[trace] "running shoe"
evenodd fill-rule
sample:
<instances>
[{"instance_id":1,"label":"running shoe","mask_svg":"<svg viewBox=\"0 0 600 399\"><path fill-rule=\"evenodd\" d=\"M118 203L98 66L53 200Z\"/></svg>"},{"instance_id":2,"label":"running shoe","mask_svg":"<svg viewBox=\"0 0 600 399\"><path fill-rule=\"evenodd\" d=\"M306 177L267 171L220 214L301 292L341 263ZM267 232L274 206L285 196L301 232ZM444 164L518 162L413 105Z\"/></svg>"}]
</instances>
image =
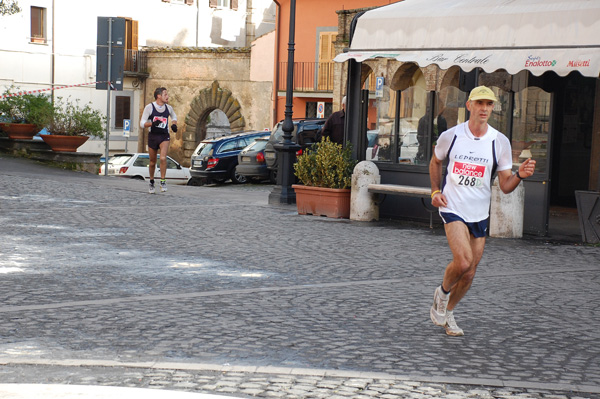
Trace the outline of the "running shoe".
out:
<instances>
[{"instance_id":1,"label":"running shoe","mask_svg":"<svg viewBox=\"0 0 600 399\"><path fill-rule=\"evenodd\" d=\"M161 180L160 183L160 191L163 192L167 192L167 190L166 181Z\"/></svg>"},{"instance_id":2,"label":"running shoe","mask_svg":"<svg viewBox=\"0 0 600 399\"><path fill-rule=\"evenodd\" d=\"M149 185L149 193L151 194L155 194L155 187L154 182L150 182Z\"/></svg>"},{"instance_id":3,"label":"running shoe","mask_svg":"<svg viewBox=\"0 0 600 399\"><path fill-rule=\"evenodd\" d=\"M444 327L446 324L446 308L449 300L449 296L443 293L439 285L434 292L434 301L432 306L430 310L430 315L432 322L436 325Z\"/></svg>"},{"instance_id":4,"label":"running shoe","mask_svg":"<svg viewBox=\"0 0 600 399\"><path fill-rule=\"evenodd\" d=\"M464 335L464 331L459 327L457 325L452 311L448 311L447 313L446 311L446 322L445 326L446 334L452 336L462 336Z\"/></svg>"}]
</instances>

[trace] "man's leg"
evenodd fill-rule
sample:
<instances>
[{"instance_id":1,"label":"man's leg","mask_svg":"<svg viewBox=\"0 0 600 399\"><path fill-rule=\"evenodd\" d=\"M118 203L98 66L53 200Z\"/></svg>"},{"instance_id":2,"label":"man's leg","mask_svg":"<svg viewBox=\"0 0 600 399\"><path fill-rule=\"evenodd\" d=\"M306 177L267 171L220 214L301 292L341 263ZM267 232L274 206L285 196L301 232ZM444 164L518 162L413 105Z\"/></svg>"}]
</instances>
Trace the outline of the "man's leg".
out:
<instances>
[{"instance_id":1,"label":"man's leg","mask_svg":"<svg viewBox=\"0 0 600 399\"><path fill-rule=\"evenodd\" d=\"M149 147L148 149L149 155L149 176L150 180L154 179L156 164L157 154L157 150L153 149Z\"/></svg>"},{"instance_id":2,"label":"man's leg","mask_svg":"<svg viewBox=\"0 0 600 399\"><path fill-rule=\"evenodd\" d=\"M157 150L153 149L149 147L148 149L149 155L149 162L148 166L149 170L149 193L154 195L155 191L154 178L156 163Z\"/></svg>"},{"instance_id":3,"label":"man's leg","mask_svg":"<svg viewBox=\"0 0 600 399\"><path fill-rule=\"evenodd\" d=\"M450 291L454 292L453 288L458 282L469 267L472 258L470 244L470 234L467 227L463 222L457 221L444 224L448 243L453 255L453 259L447 266L444 275L442 285L436 288L434 295L434 301L430 311L431 321L438 326L445 326L447 322L447 312L450 299Z\"/></svg>"},{"instance_id":4,"label":"man's leg","mask_svg":"<svg viewBox=\"0 0 600 399\"><path fill-rule=\"evenodd\" d=\"M167 190L166 182L165 177L166 179L167 163L167 155L169 147L170 141L163 141L160 145L160 175L161 173L160 190L162 192L166 192Z\"/></svg>"},{"instance_id":5,"label":"man's leg","mask_svg":"<svg viewBox=\"0 0 600 399\"><path fill-rule=\"evenodd\" d=\"M471 235L467 226L461 220L445 224L446 236L454 259L447 265L444 276L442 286L436 288L434 295L434 303L430 311L431 318L434 324L445 327L448 335L463 335L463 331L456 325L452 311L456 305L464 296L470 287L478 264L481 258L485 242L485 237L475 238Z\"/></svg>"},{"instance_id":6,"label":"man's leg","mask_svg":"<svg viewBox=\"0 0 600 399\"><path fill-rule=\"evenodd\" d=\"M470 256L466 259L470 259L467 269L459 276L458 280L455 280L457 273L457 267L450 270L447 267L444 279L444 289L450 289L451 293L447 308L448 311L452 311L457 304L464 296L470 288L476 272L477 267L482 257L485 244L485 237L476 238L470 235L469 238L469 250ZM459 253L464 250L461 243L456 250ZM454 257L452 264L454 264L456 257L455 253L451 246ZM461 254L459 259L464 259L464 255ZM462 260L458 261L464 268L464 263L461 264ZM466 228L463 223L457 222L464 226ZM454 279L454 284L451 283ZM446 285L450 285L450 288Z\"/></svg>"},{"instance_id":7,"label":"man's leg","mask_svg":"<svg viewBox=\"0 0 600 399\"><path fill-rule=\"evenodd\" d=\"M445 321L444 326L447 334L451 336L460 336L464 335L464 331L458 326L454 318L453 309L464 296L471 286L477 267L482 256L485 243L485 237L476 238L471 235L466 225L461 222L453 222L445 225L447 238L453 255L453 260L448 266L445 273L443 283L444 289L450 292L446 308Z\"/></svg>"},{"instance_id":8,"label":"man's leg","mask_svg":"<svg viewBox=\"0 0 600 399\"><path fill-rule=\"evenodd\" d=\"M170 141L163 141L160 145L160 164L161 180L164 180L166 175L167 165L167 155L169 147ZM156 159L156 156L153 158Z\"/></svg>"}]
</instances>

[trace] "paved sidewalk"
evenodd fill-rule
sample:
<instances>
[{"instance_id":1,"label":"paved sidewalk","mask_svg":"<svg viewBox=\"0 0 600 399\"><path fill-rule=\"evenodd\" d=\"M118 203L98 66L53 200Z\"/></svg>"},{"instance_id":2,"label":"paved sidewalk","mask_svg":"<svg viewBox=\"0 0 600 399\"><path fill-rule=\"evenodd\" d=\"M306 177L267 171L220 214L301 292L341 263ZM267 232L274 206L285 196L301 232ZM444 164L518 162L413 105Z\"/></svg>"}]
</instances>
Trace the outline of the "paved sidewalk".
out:
<instances>
[{"instance_id":1,"label":"paved sidewalk","mask_svg":"<svg viewBox=\"0 0 600 399\"><path fill-rule=\"evenodd\" d=\"M202 187L170 186L167 194L148 195L142 182L62 171L0 154L0 384L43 384L39 387L19 386L21 395L31 388L92 387L88 394L101 396L107 387L136 389L170 398L172 392L270 398L467 398L471 397L568 398L600 398L600 309L597 304L600 285L600 248L573 244L558 245L540 240L489 239L474 285L455 313L465 337L448 337L428 319L432 295L450 255L442 229L396 222L356 222L297 215L293 206L268 206L269 185Z\"/></svg>"},{"instance_id":2,"label":"paved sidewalk","mask_svg":"<svg viewBox=\"0 0 600 399\"><path fill-rule=\"evenodd\" d=\"M215 395L172 391L132 388L87 386L80 386L49 384L0 384L0 397L4 399L107 399L119 398L136 399L222 399L233 398L219 395Z\"/></svg>"}]
</instances>

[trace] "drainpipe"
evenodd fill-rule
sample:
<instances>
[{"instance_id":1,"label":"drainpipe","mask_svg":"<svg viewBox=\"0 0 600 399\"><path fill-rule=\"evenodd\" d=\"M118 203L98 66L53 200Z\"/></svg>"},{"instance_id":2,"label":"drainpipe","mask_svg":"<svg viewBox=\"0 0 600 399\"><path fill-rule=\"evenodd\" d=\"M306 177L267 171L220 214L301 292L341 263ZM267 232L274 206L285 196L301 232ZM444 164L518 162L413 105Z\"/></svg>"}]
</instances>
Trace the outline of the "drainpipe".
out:
<instances>
[{"instance_id":1,"label":"drainpipe","mask_svg":"<svg viewBox=\"0 0 600 399\"><path fill-rule=\"evenodd\" d=\"M280 53L279 48L281 29L281 20L280 16L281 6L278 0L273 0L277 7L276 18L276 27L275 50L275 61L274 69L275 73L273 85L273 107L272 126L275 126L277 124L278 98L277 90L279 85L279 57Z\"/></svg>"},{"instance_id":2,"label":"drainpipe","mask_svg":"<svg viewBox=\"0 0 600 399\"><path fill-rule=\"evenodd\" d=\"M196 23L196 34L195 43L196 47L198 47L198 43L199 27L199 17L200 9L199 5L200 1L198 1L196 2L197 6L197 10Z\"/></svg>"}]
</instances>

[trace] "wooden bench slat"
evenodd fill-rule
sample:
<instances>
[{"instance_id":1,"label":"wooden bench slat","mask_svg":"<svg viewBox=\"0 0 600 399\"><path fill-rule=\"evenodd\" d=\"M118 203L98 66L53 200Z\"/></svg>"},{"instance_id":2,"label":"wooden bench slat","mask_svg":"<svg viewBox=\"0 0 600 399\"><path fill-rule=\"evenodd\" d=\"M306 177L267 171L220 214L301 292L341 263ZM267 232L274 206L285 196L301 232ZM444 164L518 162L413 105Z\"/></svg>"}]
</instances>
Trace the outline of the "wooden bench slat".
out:
<instances>
[{"instance_id":1,"label":"wooden bench slat","mask_svg":"<svg viewBox=\"0 0 600 399\"><path fill-rule=\"evenodd\" d=\"M367 188L369 192L375 193L388 194L394 195L394 194L407 196L422 197L431 197L431 189L427 187L420 187L404 185L382 184L369 184Z\"/></svg>"}]
</instances>

